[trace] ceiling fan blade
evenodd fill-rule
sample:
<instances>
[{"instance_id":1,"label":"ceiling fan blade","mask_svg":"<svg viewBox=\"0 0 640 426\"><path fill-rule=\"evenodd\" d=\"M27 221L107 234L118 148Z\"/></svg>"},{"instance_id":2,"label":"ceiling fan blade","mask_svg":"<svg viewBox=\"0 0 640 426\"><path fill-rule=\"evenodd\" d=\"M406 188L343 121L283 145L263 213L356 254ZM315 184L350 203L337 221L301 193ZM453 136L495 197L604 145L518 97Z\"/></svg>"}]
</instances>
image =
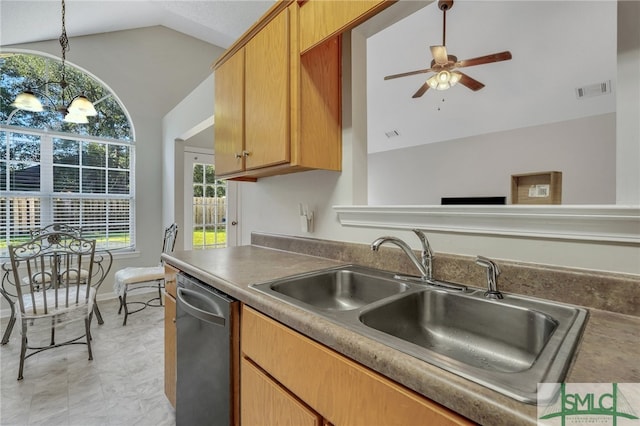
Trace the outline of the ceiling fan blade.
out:
<instances>
[{"instance_id":1,"label":"ceiling fan blade","mask_svg":"<svg viewBox=\"0 0 640 426\"><path fill-rule=\"evenodd\" d=\"M430 87L428 83L426 81L411 98L418 98L422 96Z\"/></svg>"},{"instance_id":2,"label":"ceiling fan blade","mask_svg":"<svg viewBox=\"0 0 640 426\"><path fill-rule=\"evenodd\" d=\"M486 86L484 84L472 78L465 74L458 71L461 76L459 83L467 87L473 91L477 91L481 89Z\"/></svg>"},{"instance_id":3,"label":"ceiling fan blade","mask_svg":"<svg viewBox=\"0 0 640 426\"><path fill-rule=\"evenodd\" d=\"M479 65L489 63L503 61L512 59L511 52L507 51L501 52L484 56L468 59L456 62L455 67L459 68L463 67L467 67Z\"/></svg>"},{"instance_id":4,"label":"ceiling fan blade","mask_svg":"<svg viewBox=\"0 0 640 426\"><path fill-rule=\"evenodd\" d=\"M443 44L442 46L430 46L431 52L433 57L436 64L442 65L446 65L448 62L448 57L446 48Z\"/></svg>"},{"instance_id":5,"label":"ceiling fan blade","mask_svg":"<svg viewBox=\"0 0 640 426\"><path fill-rule=\"evenodd\" d=\"M425 69L413 71L397 74L386 76L385 75L384 80L388 80L403 77L419 74L426 73L431 71L431 68L427 68L429 69Z\"/></svg>"}]
</instances>

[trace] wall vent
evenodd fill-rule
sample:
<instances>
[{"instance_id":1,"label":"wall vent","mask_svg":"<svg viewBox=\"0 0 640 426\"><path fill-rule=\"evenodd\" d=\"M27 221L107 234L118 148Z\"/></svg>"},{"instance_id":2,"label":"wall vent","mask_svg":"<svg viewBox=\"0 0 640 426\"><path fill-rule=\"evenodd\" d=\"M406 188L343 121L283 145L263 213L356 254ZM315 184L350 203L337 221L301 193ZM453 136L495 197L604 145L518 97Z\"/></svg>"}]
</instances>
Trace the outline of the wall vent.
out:
<instances>
[{"instance_id":1,"label":"wall vent","mask_svg":"<svg viewBox=\"0 0 640 426\"><path fill-rule=\"evenodd\" d=\"M577 88L575 90L577 99L581 99L586 98L603 95L611 93L611 81L607 79L607 81Z\"/></svg>"},{"instance_id":2,"label":"wall vent","mask_svg":"<svg viewBox=\"0 0 640 426\"><path fill-rule=\"evenodd\" d=\"M394 130L389 131L385 132L386 137L388 138L392 138L400 135L399 131L394 129Z\"/></svg>"}]
</instances>

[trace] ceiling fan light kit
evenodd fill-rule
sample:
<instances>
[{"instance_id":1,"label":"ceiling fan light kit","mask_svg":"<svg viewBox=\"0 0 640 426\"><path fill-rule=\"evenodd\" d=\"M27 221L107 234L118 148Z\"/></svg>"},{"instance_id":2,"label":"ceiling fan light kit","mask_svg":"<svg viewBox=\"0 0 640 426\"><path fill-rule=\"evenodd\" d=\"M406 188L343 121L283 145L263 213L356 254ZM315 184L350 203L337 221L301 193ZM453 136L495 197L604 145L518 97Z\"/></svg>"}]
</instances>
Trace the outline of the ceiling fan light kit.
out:
<instances>
[{"instance_id":1,"label":"ceiling fan light kit","mask_svg":"<svg viewBox=\"0 0 640 426\"><path fill-rule=\"evenodd\" d=\"M446 70L443 70L438 73L432 76L427 80L429 87L436 90L446 90L456 85L460 80L462 76L459 72L455 71L450 72Z\"/></svg>"},{"instance_id":2,"label":"ceiling fan light kit","mask_svg":"<svg viewBox=\"0 0 640 426\"><path fill-rule=\"evenodd\" d=\"M453 55L448 55L445 42L446 40L446 12L452 8L453 4L453 0L439 0L438 5L439 9L443 11L443 34L442 45L431 46L430 49L433 57L430 68L386 76L383 78L386 80L431 72L436 73L428 78L424 84L418 89L412 97L417 98L421 97L429 88L436 90L446 90L460 83L473 91L477 91L483 88L484 84L457 70L459 68L467 67L508 60L512 59L511 53L506 51L460 61Z\"/></svg>"}]
</instances>

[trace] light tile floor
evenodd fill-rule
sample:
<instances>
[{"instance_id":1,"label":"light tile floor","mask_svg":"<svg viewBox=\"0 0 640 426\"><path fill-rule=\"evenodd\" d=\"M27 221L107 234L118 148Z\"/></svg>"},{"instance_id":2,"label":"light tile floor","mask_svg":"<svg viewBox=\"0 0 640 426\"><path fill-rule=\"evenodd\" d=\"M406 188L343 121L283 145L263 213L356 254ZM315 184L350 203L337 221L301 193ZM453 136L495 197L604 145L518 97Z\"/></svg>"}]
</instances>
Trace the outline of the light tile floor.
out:
<instances>
[{"instance_id":1,"label":"light tile floor","mask_svg":"<svg viewBox=\"0 0 640 426\"><path fill-rule=\"evenodd\" d=\"M163 308L149 308L129 316L127 326L122 327L122 316L117 316L118 300L99 301L100 307L105 323L99 326L94 316L92 324L92 341L93 361L88 361L86 345L71 345L45 351L25 360L24 380L17 381L20 343L20 334L16 326L8 344L0 347L0 425L5 426L41 425L54 426L130 425L153 426L175 425L175 411L164 395ZM149 294L136 296L142 300L149 299ZM6 324L6 318L0 322L2 333Z\"/></svg>"}]
</instances>

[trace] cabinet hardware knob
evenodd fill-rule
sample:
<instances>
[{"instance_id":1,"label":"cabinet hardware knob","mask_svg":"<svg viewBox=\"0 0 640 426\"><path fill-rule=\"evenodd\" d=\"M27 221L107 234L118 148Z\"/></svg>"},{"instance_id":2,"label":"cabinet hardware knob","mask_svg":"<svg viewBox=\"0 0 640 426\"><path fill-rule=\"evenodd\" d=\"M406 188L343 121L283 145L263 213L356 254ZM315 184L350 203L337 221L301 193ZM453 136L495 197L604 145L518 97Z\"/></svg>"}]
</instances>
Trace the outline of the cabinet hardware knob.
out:
<instances>
[{"instance_id":1,"label":"cabinet hardware knob","mask_svg":"<svg viewBox=\"0 0 640 426\"><path fill-rule=\"evenodd\" d=\"M234 221L231 222L232 227L233 226L235 226L239 223L238 222L234 220Z\"/></svg>"},{"instance_id":2,"label":"cabinet hardware knob","mask_svg":"<svg viewBox=\"0 0 640 426\"><path fill-rule=\"evenodd\" d=\"M243 151L242 154L242 156L247 157L251 155L252 154L248 151Z\"/></svg>"},{"instance_id":3,"label":"cabinet hardware knob","mask_svg":"<svg viewBox=\"0 0 640 426\"><path fill-rule=\"evenodd\" d=\"M236 159L238 159L242 158L243 154L239 153L236 153L235 156Z\"/></svg>"}]
</instances>

